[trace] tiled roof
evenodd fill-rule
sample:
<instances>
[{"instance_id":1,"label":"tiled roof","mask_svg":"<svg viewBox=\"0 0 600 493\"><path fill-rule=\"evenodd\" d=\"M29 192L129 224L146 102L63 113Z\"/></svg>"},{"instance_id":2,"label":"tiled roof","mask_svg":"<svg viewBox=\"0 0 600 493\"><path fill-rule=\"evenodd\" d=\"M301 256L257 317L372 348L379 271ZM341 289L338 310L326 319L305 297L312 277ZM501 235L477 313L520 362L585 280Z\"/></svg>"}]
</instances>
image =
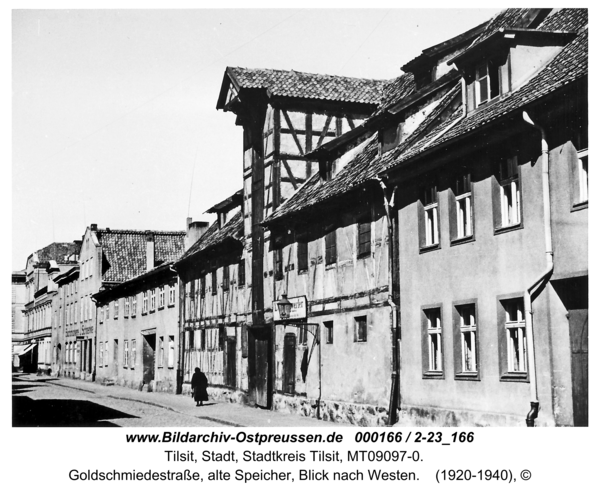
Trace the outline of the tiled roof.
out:
<instances>
[{"instance_id":1,"label":"tiled roof","mask_svg":"<svg viewBox=\"0 0 600 493\"><path fill-rule=\"evenodd\" d=\"M539 25L538 29L548 31L578 31L588 25L588 9L562 9L549 16Z\"/></svg>"},{"instance_id":2,"label":"tiled roof","mask_svg":"<svg viewBox=\"0 0 600 493\"><path fill-rule=\"evenodd\" d=\"M411 94L415 91L415 87L414 78L412 73L406 73L392 80L385 82L383 86L383 92L381 100L380 108L384 109L396 103L407 96Z\"/></svg>"},{"instance_id":3,"label":"tiled roof","mask_svg":"<svg viewBox=\"0 0 600 493\"><path fill-rule=\"evenodd\" d=\"M266 89L272 94L278 96L351 102L371 104L379 104L381 98L384 81L368 79L306 73L294 71L263 69L253 69L234 67L228 67L227 72L233 77L240 88L259 88Z\"/></svg>"},{"instance_id":4,"label":"tiled roof","mask_svg":"<svg viewBox=\"0 0 600 493\"><path fill-rule=\"evenodd\" d=\"M527 27L522 25L522 20L530 9L526 8L517 9L515 8L511 8L500 12L490 20L484 30L473 42L469 47L469 49L481 43L490 37L500 29L504 28Z\"/></svg>"},{"instance_id":5,"label":"tiled roof","mask_svg":"<svg viewBox=\"0 0 600 493\"><path fill-rule=\"evenodd\" d=\"M106 229L95 232L101 244L104 257L103 261L107 263L108 270L103 267L103 280L107 282L122 282L128 279L138 276L146 271L147 266L146 255L146 231L126 230L113 230ZM154 235L154 259L156 264L175 261L184 252L184 244L185 232L179 231L175 232L151 231Z\"/></svg>"},{"instance_id":6,"label":"tiled roof","mask_svg":"<svg viewBox=\"0 0 600 493\"><path fill-rule=\"evenodd\" d=\"M78 255L80 251L80 245L72 242L67 243L61 242L54 242L36 252L40 263L44 263L53 260L60 264L76 263L76 260L66 260L73 255Z\"/></svg>"},{"instance_id":7,"label":"tiled roof","mask_svg":"<svg viewBox=\"0 0 600 493\"><path fill-rule=\"evenodd\" d=\"M103 289L92 296L99 302L104 302L119 298L129 293L136 287L142 286L147 284L149 280L154 282L165 279L166 275L173 263L174 262L167 262L150 270L107 289ZM175 272L170 272L170 278L172 279L176 277Z\"/></svg>"},{"instance_id":8,"label":"tiled roof","mask_svg":"<svg viewBox=\"0 0 600 493\"><path fill-rule=\"evenodd\" d=\"M438 101L437 105L405 141L394 149L379 157L378 134L373 135L367 142L361 152L353 159L331 180L321 183L318 173L314 175L272 214L264 222L270 223L289 215L294 214L326 201L331 200L359 187L367 181L375 179L378 173L384 169L405 150L435 121L453 98L457 96L461 86L456 86Z\"/></svg>"},{"instance_id":9,"label":"tiled roof","mask_svg":"<svg viewBox=\"0 0 600 493\"><path fill-rule=\"evenodd\" d=\"M453 139L473 131L499 118L522 108L528 104L561 88L574 81L587 75L588 69L588 48L587 29L585 29L554 58L548 65L523 86L506 97L493 102L486 106L472 113L435 141L435 145L439 146ZM429 141L423 139L400 156L397 161L390 164L393 166L414 157L418 154L431 147ZM441 133L441 129L436 129L435 135Z\"/></svg>"},{"instance_id":10,"label":"tiled roof","mask_svg":"<svg viewBox=\"0 0 600 493\"><path fill-rule=\"evenodd\" d=\"M322 183L317 173L309 180L277 210L266 219L264 223L270 223L289 215L297 213L351 191L367 181L374 179L382 172L416 156L423 151L446 143L455 138L473 131L546 95L586 75L587 71L587 29L564 48L551 62L520 89L470 114L444 134L441 134L460 117L462 109L458 109L453 115L432 131L427 131L432 122L437 118L456 94L457 88L447 94L436 108L405 142L382 156L378 155L377 137L373 136L361 153L343 168L332 180ZM587 12L573 12L577 9L565 9L552 16L554 25L561 26L567 23L575 30L577 25L583 26L587 20Z\"/></svg>"},{"instance_id":11,"label":"tiled roof","mask_svg":"<svg viewBox=\"0 0 600 493\"><path fill-rule=\"evenodd\" d=\"M177 263L179 263L192 257L224 243L229 240L240 241L243 237L243 215L240 210L236 215L229 220L220 230L218 227L218 222L216 221L211 225L202 237L187 250L181 257Z\"/></svg>"}]
</instances>

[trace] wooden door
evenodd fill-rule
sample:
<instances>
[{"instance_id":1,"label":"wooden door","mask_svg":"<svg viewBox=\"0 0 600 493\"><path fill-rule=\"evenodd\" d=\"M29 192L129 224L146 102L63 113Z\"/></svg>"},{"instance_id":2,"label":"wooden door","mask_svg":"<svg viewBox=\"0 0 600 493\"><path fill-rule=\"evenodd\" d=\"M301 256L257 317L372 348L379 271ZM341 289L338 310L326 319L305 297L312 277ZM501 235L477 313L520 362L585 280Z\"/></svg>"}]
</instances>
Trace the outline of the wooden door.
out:
<instances>
[{"instance_id":1,"label":"wooden door","mask_svg":"<svg viewBox=\"0 0 600 493\"><path fill-rule=\"evenodd\" d=\"M296 336L293 334L286 334L284 338L283 363L282 388L283 392L287 394L295 394L296 353Z\"/></svg>"},{"instance_id":2,"label":"wooden door","mask_svg":"<svg viewBox=\"0 0 600 493\"><path fill-rule=\"evenodd\" d=\"M588 308L569 310L569 326L571 342L571 361L573 396L573 412L574 426L588 426Z\"/></svg>"},{"instance_id":3,"label":"wooden door","mask_svg":"<svg viewBox=\"0 0 600 493\"><path fill-rule=\"evenodd\" d=\"M271 373L271 346L270 327L257 327L248 330L248 366L249 388L249 401L254 404L261 407L269 408L271 404L271 394L272 390Z\"/></svg>"}]
</instances>

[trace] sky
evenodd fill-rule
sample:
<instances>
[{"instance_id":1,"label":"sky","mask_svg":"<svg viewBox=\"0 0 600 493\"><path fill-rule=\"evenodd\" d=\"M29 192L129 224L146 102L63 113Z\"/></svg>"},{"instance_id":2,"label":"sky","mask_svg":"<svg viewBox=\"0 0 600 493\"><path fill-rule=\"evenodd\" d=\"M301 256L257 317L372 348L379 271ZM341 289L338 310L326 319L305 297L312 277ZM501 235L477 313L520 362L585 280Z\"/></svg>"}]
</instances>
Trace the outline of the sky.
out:
<instances>
[{"instance_id":1,"label":"sky","mask_svg":"<svg viewBox=\"0 0 600 493\"><path fill-rule=\"evenodd\" d=\"M97 223L99 228L151 230L184 230L188 215L195 220L215 220L204 211L242 187L242 134L233 114L215 110L226 66L269 68L387 80L402 74L399 67L427 48L459 34L492 17L499 9L409 9L335 10L325 9L127 10L26 10L12 11L12 270L23 270L29 254L53 242L81 239L87 225Z\"/></svg>"}]
</instances>

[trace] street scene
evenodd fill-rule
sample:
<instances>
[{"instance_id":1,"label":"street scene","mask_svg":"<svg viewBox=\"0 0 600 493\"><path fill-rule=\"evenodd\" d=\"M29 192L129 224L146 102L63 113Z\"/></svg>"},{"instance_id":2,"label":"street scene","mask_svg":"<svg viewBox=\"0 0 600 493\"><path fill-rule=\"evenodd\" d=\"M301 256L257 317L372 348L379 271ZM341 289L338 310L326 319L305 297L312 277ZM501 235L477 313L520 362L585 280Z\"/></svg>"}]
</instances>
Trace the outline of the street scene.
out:
<instances>
[{"instance_id":1,"label":"street scene","mask_svg":"<svg viewBox=\"0 0 600 493\"><path fill-rule=\"evenodd\" d=\"M588 10L571 8L511 8L507 10L368 12L369 31L348 11L237 12L69 11L15 12L15 137L12 299L13 426L309 426L586 427L588 417ZM91 131L83 137L69 113L81 109ZM316 25L339 30L328 39L305 36ZM315 65L299 55L309 52L323 64ZM358 40L373 40L365 55Z\"/></svg>"}]
</instances>

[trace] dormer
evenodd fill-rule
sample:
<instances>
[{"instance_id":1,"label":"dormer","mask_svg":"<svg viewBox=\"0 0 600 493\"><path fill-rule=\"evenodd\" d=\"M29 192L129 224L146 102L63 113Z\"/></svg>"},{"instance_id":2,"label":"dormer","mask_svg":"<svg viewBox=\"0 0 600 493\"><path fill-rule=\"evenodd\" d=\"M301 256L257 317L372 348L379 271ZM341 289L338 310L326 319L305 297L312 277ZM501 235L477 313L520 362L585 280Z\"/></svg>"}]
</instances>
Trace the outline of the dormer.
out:
<instances>
[{"instance_id":1,"label":"dormer","mask_svg":"<svg viewBox=\"0 0 600 493\"><path fill-rule=\"evenodd\" d=\"M477 41L465 51L451 60L463 74L466 84L467 112L472 112L521 87L553 59L567 43L574 39L576 32L548 31L519 28L501 28Z\"/></svg>"},{"instance_id":2,"label":"dormer","mask_svg":"<svg viewBox=\"0 0 600 493\"><path fill-rule=\"evenodd\" d=\"M217 213L217 220L218 228L221 229L239 210L243 204L243 191L240 190L231 196L215 205L205 212L208 213Z\"/></svg>"}]
</instances>

